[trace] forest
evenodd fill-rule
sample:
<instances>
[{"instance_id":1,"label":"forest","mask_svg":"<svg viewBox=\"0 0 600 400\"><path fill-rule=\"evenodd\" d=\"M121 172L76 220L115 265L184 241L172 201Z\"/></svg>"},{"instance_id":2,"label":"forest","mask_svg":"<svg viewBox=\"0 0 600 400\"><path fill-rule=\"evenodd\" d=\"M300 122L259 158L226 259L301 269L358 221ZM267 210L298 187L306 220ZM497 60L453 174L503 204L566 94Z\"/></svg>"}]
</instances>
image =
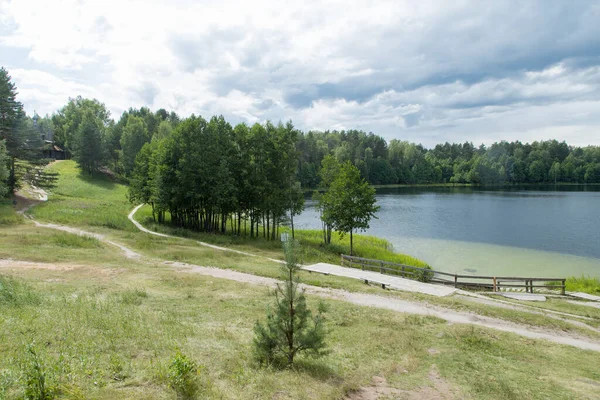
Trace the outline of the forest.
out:
<instances>
[{"instance_id":1,"label":"forest","mask_svg":"<svg viewBox=\"0 0 600 400\"><path fill-rule=\"evenodd\" d=\"M2 68L1 78L3 110L7 110L0 121L0 159L6 160L0 170L6 193L12 191L25 171L18 172L18 159L39 160L50 145L64 151L65 157L75 159L85 172L92 174L106 169L141 189L133 195L147 201L143 189L147 183L139 176L147 172L158 179L169 179L169 172L184 180L185 171L201 170L203 190L209 190L219 205L197 219L211 229L220 222L216 215L232 208L227 194L245 187L243 195L234 196L240 210L248 207L269 192L269 204L261 205L261 219L269 220L294 203L301 190L323 188L321 169L324 157L331 154L340 164L349 162L358 168L361 176L373 185L400 184L467 184L484 185L558 183L600 184L600 146L577 147L554 140L526 143L501 141L488 146L469 143L443 143L429 149L421 145L396 139L387 142L382 136L357 130L301 132L290 122L232 126L221 115L207 120L195 115L185 118L164 109L153 111L145 107L126 110L115 122L106 106L98 100L75 97L54 113L43 117L26 115L16 97L16 88L6 70ZM185 227L194 208L173 207L173 217ZM176 169L166 171L156 166L156 159L171 157ZM187 199L184 193L169 193L170 199ZM192 200L200 205L208 199L202 197ZM44 177L36 169L32 176ZM159 206L157 217L163 217ZM254 220L248 228L252 231Z\"/></svg>"}]
</instances>

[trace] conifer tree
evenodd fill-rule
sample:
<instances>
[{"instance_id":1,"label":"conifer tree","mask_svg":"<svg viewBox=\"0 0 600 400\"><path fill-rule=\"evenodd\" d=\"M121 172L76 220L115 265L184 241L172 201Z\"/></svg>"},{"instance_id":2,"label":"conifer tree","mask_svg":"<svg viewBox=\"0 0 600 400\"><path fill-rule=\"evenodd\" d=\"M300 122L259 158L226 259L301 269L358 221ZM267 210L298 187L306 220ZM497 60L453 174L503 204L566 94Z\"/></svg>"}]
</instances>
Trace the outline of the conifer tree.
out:
<instances>
[{"instance_id":1,"label":"conifer tree","mask_svg":"<svg viewBox=\"0 0 600 400\"><path fill-rule=\"evenodd\" d=\"M286 261L281 270L284 282L277 285L274 291L274 310L268 311L267 320L264 324L257 321L255 325L254 349L257 360L262 363L270 364L283 362L290 366L298 353L306 353L317 358L327 353L325 340L326 336L325 320L323 315L326 310L324 303L320 303L317 313L314 317L306 302L304 289L299 288L299 279L297 274L300 269L299 258L299 247L296 241L289 241L284 243L284 249Z\"/></svg>"}]
</instances>

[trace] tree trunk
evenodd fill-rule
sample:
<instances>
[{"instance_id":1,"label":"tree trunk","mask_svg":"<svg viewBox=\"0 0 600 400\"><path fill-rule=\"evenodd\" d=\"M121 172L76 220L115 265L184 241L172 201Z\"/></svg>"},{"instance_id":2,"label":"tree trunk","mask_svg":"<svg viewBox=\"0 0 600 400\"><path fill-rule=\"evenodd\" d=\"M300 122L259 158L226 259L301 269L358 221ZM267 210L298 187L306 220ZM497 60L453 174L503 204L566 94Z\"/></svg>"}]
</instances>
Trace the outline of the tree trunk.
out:
<instances>
[{"instance_id":1,"label":"tree trunk","mask_svg":"<svg viewBox=\"0 0 600 400\"><path fill-rule=\"evenodd\" d=\"M354 255L353 254L353 230L351 230L350 233L350 256Z\"/></svg>"}]
</instances>

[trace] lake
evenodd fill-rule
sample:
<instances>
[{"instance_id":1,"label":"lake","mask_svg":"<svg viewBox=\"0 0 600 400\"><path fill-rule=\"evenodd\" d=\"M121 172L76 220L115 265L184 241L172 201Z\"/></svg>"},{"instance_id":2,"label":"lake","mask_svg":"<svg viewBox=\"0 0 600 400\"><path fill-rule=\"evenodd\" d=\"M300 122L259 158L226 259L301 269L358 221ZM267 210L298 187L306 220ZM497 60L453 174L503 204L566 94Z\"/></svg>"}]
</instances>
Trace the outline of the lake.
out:
<instances>
[{"instance_id":1,"label":"lake","mask_svg":"<svg viewBox=\"0 0 600 400\"><path fill-rule=\"evenodd\" d=\"M549 188L512 187L508 189L454 188L386 188L377 190L377 203L381 208L367 233L390 240L396 251L417 257L429 263L434 269L454 273L501 275L559 277L587 275L600 277L600 187L557 186L558 190L553 186ZM307 201L306 210L294 220L297 228L320 229L320 221L314 202Z\"/></svg>"}]
</instances>

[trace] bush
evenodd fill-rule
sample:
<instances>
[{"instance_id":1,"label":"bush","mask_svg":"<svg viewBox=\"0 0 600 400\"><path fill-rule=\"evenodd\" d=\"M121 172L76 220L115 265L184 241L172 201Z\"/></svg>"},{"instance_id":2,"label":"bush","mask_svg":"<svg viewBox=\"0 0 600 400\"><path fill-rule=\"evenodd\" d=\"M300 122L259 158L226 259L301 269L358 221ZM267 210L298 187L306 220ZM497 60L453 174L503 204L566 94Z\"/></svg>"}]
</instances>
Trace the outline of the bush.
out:
<instances>
[{"instance_id":1,"label":"bush","mask_svg":"<svg viewBox=\"0 0 600 400\"><path fill-rule=\"evenodd\" d=\"M178 399L194 399L200 390L200 386L197 377L200 371L198 365L184 354L178 350L172 359L169 366L168 380L171 388L172 388L176 391Z\"/></svg>"},{"instance_id":2,"label":"bush","mask_svg":"<svg viewBox=\"0 0 600 400\"><path fill-rule=\"evenodd\" d=\"M255 357L260 364L293 364L295 355L304 352L317 358L327 353L325 341L326 332L323 315L325 311L325 305L320 303L317 315L313 317L312 312L308 309L304 292L298 288L299 281L297 273L300 268L298 257L299 251L297 242L284 242L284 248L286 263L282 266L283 284L278 284L274 292L275 299L274 306L274 311L269 310L266 323L262 324L257 321L254 328L255 336L253 341Z\"/></svg>"}]
</instances>

